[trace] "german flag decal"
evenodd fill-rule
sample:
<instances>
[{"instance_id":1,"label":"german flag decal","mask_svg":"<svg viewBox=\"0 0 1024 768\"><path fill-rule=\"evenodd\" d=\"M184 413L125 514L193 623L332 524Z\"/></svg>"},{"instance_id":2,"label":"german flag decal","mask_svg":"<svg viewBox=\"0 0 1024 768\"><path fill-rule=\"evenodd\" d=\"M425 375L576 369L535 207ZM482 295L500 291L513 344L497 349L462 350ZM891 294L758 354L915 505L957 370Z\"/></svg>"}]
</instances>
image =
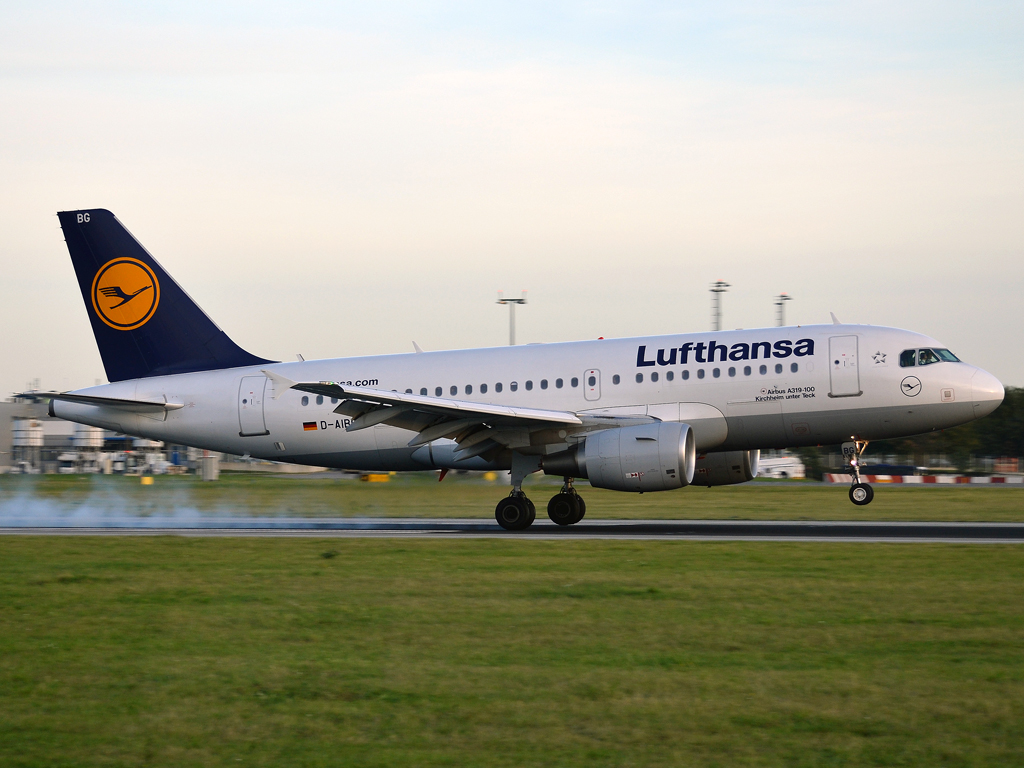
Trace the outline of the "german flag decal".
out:
<instances>
[{"instance_id":1,"label":"german flag decal","mask_svg":"<svg viewBox=\"0 0 1024 768\"><path fill-rule=\"evenodd\" d=\"M303 427L304 431L316 431L318 427L317 422L313 421L311 422L304 422Z\"/></svg>"}]
</instances>

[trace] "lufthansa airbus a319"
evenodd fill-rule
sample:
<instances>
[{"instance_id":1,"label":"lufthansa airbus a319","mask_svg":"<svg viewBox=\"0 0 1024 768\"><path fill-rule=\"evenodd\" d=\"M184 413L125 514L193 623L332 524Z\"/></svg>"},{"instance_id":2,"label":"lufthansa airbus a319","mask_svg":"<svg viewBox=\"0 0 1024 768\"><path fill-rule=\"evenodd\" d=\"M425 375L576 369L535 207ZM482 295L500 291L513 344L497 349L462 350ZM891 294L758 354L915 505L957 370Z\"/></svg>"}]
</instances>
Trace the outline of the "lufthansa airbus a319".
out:
<instances>
[{"instance_id":1,"label":"lufthansa airbus a319","mask_svg":"<svg viewBox=\"0 0 1024 768\"><path fill-rule=\"evenodd\" d=\"M58 213L109 383L64 393L47 393L52 416L137 436L265 459L352 470L407 471L434 469L510 470L512 491L496 505L495 520L507 530L523 529L535 522L535 506L522 490L523 478L537 471L564 478L563 488L548 502L547 513L556 524L571 525L582 519L586 508L572 481L583 478L596 487L633 493L741 483L755 478L760 449L850 443L851 501L866 505L874 497L871 486L861 481L857 460L869 440L903 437L956 426L991 413L1003 400L1004 389L994 376L961 360L933 337L894 328L832 324L280 363L248 354L227 337L108 210L97 209Z\"/></svg>"}]
</instances>

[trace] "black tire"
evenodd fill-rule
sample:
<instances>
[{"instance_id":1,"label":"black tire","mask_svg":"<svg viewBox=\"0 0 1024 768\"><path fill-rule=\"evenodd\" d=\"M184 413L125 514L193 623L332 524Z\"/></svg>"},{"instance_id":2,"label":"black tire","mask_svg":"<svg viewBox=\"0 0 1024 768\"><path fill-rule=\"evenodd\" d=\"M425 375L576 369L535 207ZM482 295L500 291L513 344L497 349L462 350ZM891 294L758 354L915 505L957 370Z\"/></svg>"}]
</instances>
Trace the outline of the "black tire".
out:
<instances>
[{"instance_id":1,"label":"black tire","mask_svg":"<svg viewBox=\"0 0 1024 768\"><path fill-rule=\"evenodd\" d=\"M576 495L579 507L579 514L575 522L581 521L584 517L586 513L586 505L585 501L582 496Z\"/></svg>"},{"instance_id":2,"label":"black tire","mask_svg":"<svg viewBox=\"0 0 1024 768\"><path fill-rule=\"evenodd\" d=\"M551 498L547 506L547 513L551 521L561 526L572 525L580 519L580 497L573 493L564 493L560 492Z\"/></svg>"},{"instance_id":3,"label":"black tire","mask_svg":"<svg viewBox=\"0 0 1024 768\"><path fill-rule=\"evenodd\" d=\"M528 521L524 527L529 527L535 522L536 518L536 507L533 501L528 498L524 496L523 498L528 506Z\"/></svg>"},{"instance_id":4,"label":"black tire","mask_svg":"<svg viewBox=\"0 0 1024 768\"><path fill-rule=\"evenodd\" d=\"M852 503L859 506L868 505L873 499L873 487L866 483L856 483L850 487L849 496Z\"/></svg>"},{"instance_id":5,"label":"black tire","mask_svg":"<svg viewBox=\"0 0 1024 768\"><path fill-rule=\"evenodd\" d=\"M510 496L499 501L495 509L495 519L501 527L507 530L522 530L528 527L533 521L531 514L532 503L525 496Z\"/></svg>"}]
</instances>

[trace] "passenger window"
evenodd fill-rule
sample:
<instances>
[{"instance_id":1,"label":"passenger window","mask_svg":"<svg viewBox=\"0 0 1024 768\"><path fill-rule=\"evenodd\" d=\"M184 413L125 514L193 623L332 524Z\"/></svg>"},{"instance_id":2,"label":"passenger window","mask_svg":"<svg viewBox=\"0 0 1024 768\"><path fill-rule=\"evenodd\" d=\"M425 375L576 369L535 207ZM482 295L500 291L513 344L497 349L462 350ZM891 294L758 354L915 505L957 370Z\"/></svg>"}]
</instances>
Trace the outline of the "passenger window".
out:
<instances>
[{"instance_id":1,"label":"passenger window","mask_svg":"<svg viewBox=\"0 0 1024 768\"><path fill-rule=\"evenodd\" d=\"M495 389L497 393L501 393L503 389L503 386L501 382L499 382L495 384Z\"/></svg>"},{"instance_id":2,"label":"passenger window","mask_svg":"<svg viewBox=\"0 0 1024 768\"><path fill-rule=\"evenodd\" d=\"M435 396L437 397L441 397L443 392L442 387L438 386L435 390Z\"/></svg>"},{"instance_id":3,"label":"passenger window","mask_svg":"<svg viewBox=\"0 0 1024 768\"><path fill-rule=\"evenodd\" d=\"M596 377L592 376L588 376L588 386L593 387L596 385Z\"/></svg>"},{"instance_id":4,"label":"passenger window","mask_svg":"<svg viewBox=\"0 0 1024 768\"><path fill-rule=\"evenodd\" d=\"M791 363L790 369L792 373L794 373L798 372L799 368L799 367L798 363L793 362L795 363Z\"/></svg>"},{"instance_id":5,"label":"passenger window","mask_svg":"<svg viewBox=\"0 0 1024 768\"><path fill-rule=\"evenodd\" d=\"M480 385L480 390L481 394L486 394L488 390L488 384L484 383Z\"/></svg>"},{"instance_id":6,"label":"passenger window","mask_svg":"<svg viewBox=\"0 0 1024 768\"><path fill-rule=\"evenodd\" d=\"M762 375L766 375L767 373L767 366L765 365L760 365L759 369L759 373Z\"/></svg>"},{"instance_id":7,"label":"passenger window","mask_svg":"<svg viewBox=\"0 0 1024 768\"><path fill-rule=\"evenodd\" d=\"M728 369L728 373L729 377L735 377L736 373L736 371L735 367L731 367Z\"/></svg>"},{"instance_id":8,"label":"passenger window","mask_svg":"<svg viewBox=\"0 0 1024 768\"><path fill-rule=\"evenodd\" d=\"M467 395L471 395L473 391L473 389L472 385L466 385L465 388L465 394Z\"/></svg>"},{"instance_id":9,"label":"passenger window","mask_svg":"<svg viewBox=\"0 0 1024 768\"><path fill-rule=\"evenodd\" d=\"M653 382L657 382L659 378L659 374L656 372L652 372L651 375L651 381Z\"/></svg>"},{"instance_id":10,"label":"passenger window","mask_svg":"<svg viewBox=\"0 0 1024 768\"><path fill-rule=\"evenodd\" d=\"M674 378L674 372L670 370L666 372L666 377L668 381L672 381Z\"/></svg>"},{"instance_id":11,"label":"passenger window","mask_svg":"<svg viewBox=\"0 0 1024 768\"><path fill-rule=\"evenodd\" d=\"M428 390L425 388L421 388L420 390L420 394L421 396L425 396L428 394Z\"/></svg>"},{"instance_id":12,"label":"passenger window","mask_svg":"<svg viewBox=\"0 0 1024 768\"><path fill-rule=\"evenodd\" d=\"M457 386L453 385L450 388L450 392L451 396L456 396L458 391L458 390Z\"/></svg>"},{"instance_id":13,"label":"passenger window","mask_svg":"<svg viewBox=\"0 0 1024 768\"><path fill-rule=\"evenodd\" d=\"M556 388L563 388L563 381L561 378L557 378L559 379L556 379L555 384Z\"/></svg>"},{"instance_id":14,"label":"passenger window","mask_svg":"<svg viewBox=\"0 0 1024 768\"><path fill-rule=\"evenodd\" d=\"M513 392L517 391L518 387L518 383L514 381L513 380L510 384L510 390Z\"/></svg>"},{"instance_id":15,"label":"passenger window","mask_svg":"<svg viewBox=\"0 0 1024 768\"><path fill-rule=\"evenodd\" d=\"M578 378L574 377L570 380L570 386L574 388L578 387Z\"/></svg>"},{"instance_id":16,"label":"passenger window","mask_svg":"<svg viewBox=\"0 0 1024 768\"><path fill-rule=\"evenodd\" d=\"M309 402L309 400L308 396L303 395L305 396L302 396L301 401L300 400L302 406L308 406Z\"/></svg>"},{"instance_id":17,"label":"passenger window","mask_svg":"<svg viewBox=\"0 0 1024 768\"><path fill-rule=\"evenodd\" d=\"M525 383L525 387L527 391L531 391L533 388L533 384L532 380L527 380Z\"/></svg>"},{"instance_id":18,"label":"passenger window","mask_svg":"<svg viewBox=\"0 0 1024 768\"><path fill-rule=\"evenodd\" d=\"M688 380L690 376L690 373L688 369L684 369L682 373L682 379L684 380Z\"/></svg>"},{"instance_id":19,"label":"passenger window","mask_svg":"<svg viewBox=\"0 0 1024 768\"><path fill-rule=\"evenodd\" d=\"M901 353L899 361L900 367L913 367L916 362L916 350L910 349L911 350L906 350Z\"/></svg>"},{"instance_id":20,"label":"passenger window","mask_svg":"<svg viewBox=\"0 0 1024 768\"><path fill-rule=\"evenodd\" d=\"M319 405L323 405L324 399L322 395L318 395L316 398L316 404Z\"/></svg>"},{"instance_id":21,"label":"passenger window","mask_svg":"<svg viewBox=\"0 0 1024 768\"><path fill-rule=\"evenodd\" d=\"M714 368L713 371L713 377L715 378L719 378L721 374L721 372L719 368Z\"/></svg>"},{"instance_id":22,"label":"passenger window","mask_svg":"<svg viewBox=\"0 0 1024 768\"><path fill-rule=\"evenodd\" d=\"M546 390L548 387L548 382L546 379L542 379L544 380L541 380L540 385L542 390Z\"/></svg>"},{"instance_id":23,"label":"passenger window","mask_svg":"<svg viewBox=\"0 0 1024 768\"><path fill-rule=\"evenodd\" d=\"M783 366L781 363L775 365L775 373L780 375L783 371Z\"/></svg>"},{"instance_id":24,"label":"passenger window","mask_svg":"<svg viewBox=\"0 0 1024 768\"><path fill-rule=\"evenodd\" d=\"M635 377L636 382L638 383L642 383L644 378L642 373L637 373Z\"/></svg>"},{"instance_id":25,"label":"passenger window","mask_svg":"<svg viewBox=\"0 0 1024 768\"><path fill-rule=\"evenodd\" d=\"M940 360L936 354L930 349L921 349L918 354L918 366L924 366L940 362Z\"/></svg>"},{"instance_id":26,"label":"passenger window","mask_svg":"<svg viewBox=\"0 0 1024 768\"><path fill-rule=\"evenodd\" d=\"M698 369L697 374L697 379L701 379L705 378L705 370L703 369Z\"/></svg>"},{"instance_id":27,"label":"passenger window","mask_svg":"<svg viewBox=\"0 0 1024 768\"><path fill-rule=\"evenodd\" d=\"M750 376L752 372L752 370L750 366L745 366L743 370L745 376Z\"/></svg>"},{"instance_id":28,"label":"passenger window","mask_svg":"<svg viewBox=\"0 0 1024 768\"><path fill-rule=\"evenodd\" d=\"M621 380L619 375L615 374L612 378L612 382L615 386L619 384Z\"/></svg>"},{"instance_id":29,"label":"passenger window","mask_svg":"<svg viewBox=\"0 0 1024 768\"><path fill-rule=\"evenodd\" d=\"M405 392L407 394L412 394L413 390L411 389L406 389Z\"/></svg>"}]
</instances>

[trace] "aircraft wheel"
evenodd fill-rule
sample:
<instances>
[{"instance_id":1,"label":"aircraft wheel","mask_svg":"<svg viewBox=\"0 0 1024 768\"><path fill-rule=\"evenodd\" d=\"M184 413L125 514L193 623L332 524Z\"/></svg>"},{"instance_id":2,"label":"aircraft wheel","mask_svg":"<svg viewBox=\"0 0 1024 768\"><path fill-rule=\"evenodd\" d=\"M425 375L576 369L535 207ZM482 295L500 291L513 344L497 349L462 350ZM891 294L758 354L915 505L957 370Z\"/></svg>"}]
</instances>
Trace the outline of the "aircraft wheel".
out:
<instances>
[{"instance_id":1,"label":"aircraft wheel","mask_svg":"<svg viewBox=\"0 0 1024 768\"><path fill-rule=\"evenodd\" d=\"M860 506L869 504L872 500L874 495L872 486L865 483L857 483L852 485L849 491L850 500L856 505Z\"/></svg>"},{"instance_id":2,"label":"aircraft wheel","mask_svg":"<svg viewBox=\"0 0 1024 768\"><path fill-rule=\"evenodd\" d=\"M499 525L506 530L522 530L530 526L535 518L535 507L526 496L510 496L500 500L495 509L495 518Z\"/></svg>"},{"instance_id":3,"label":"aircraft wheel","mask_svg":"<svg viewBox=\"0 0 1024 768\"><path fill-rule=\"evenodd\" d=\"M551 498L547 506L547 514L553 522L561 526L567 526L578 522L581 516L580 504L581 500L576 494L560 492Z\"/></svg>"}]
</instances>

